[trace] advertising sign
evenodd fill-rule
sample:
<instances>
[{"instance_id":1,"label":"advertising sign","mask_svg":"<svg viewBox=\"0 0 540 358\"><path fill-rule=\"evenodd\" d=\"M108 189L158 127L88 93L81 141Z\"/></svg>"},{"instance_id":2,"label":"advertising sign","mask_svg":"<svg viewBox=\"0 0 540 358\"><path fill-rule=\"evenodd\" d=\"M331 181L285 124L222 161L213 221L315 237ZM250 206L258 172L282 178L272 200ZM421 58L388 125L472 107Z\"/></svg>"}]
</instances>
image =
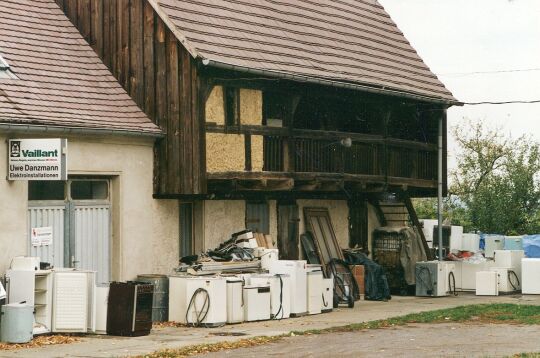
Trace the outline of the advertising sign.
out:
<instances>
[{"instance_id":1,"label":"advertising sign","mask_svg":"<svg viewBox=\"0 0 540 358\"><path fill-rule=\"evenodd\" d=\"M67 180L67 160L66 156L67 150L67 139L10 139L8 145L9 160L8 171L8 180Z\"/></svg>"},{"instance_id":2,"label":"advertising sign","mask_svg":"<svg viewBox=\"0 0 540 358\"><path fill-rule=\"evenodd\" d=\"M32 228L31 231L31 240L32 246L44 246L51 245L53 240L53 228L51 227L41 227L37 228Z\"/></svg>"}]
</instances>

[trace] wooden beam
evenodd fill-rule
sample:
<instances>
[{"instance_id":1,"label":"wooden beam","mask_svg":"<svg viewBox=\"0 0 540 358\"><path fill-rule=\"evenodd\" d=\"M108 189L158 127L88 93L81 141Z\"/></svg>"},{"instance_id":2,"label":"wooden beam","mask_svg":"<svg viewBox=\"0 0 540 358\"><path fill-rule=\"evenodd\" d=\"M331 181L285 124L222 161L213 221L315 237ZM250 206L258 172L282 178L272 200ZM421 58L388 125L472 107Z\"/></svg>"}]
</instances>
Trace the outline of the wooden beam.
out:
<instances>
[{"instance_id":1,"label":"wooden beam","mask_svg":"<svg viewBox=\"0 0 540 358\"><path fill-rule=\"evenodd\" d=\"M434 260L433 254L428 245L420 223L417 215L411 200L409 196L406 192L400 192L400 196L404 203L407 209L410 218L413 224L416 228L421 238L422 243L428 260Z\"/></svg>"},{"instance_id":2,"label":"wooden beam","mask_svg":"<svg viewBox=\"0 0 540 358\"><path fill-rule=\"evenodd\" d=\"M155 76L156 68L155 64L154 39L155 41L154 32L155 25L154 18L154 11L151 5L146 1L144 1L143 18L143 55L144 77L144 105L143 107L146 114L152 119L154 119L156 115L156 80Z\"/></svg>"}]
</instances>

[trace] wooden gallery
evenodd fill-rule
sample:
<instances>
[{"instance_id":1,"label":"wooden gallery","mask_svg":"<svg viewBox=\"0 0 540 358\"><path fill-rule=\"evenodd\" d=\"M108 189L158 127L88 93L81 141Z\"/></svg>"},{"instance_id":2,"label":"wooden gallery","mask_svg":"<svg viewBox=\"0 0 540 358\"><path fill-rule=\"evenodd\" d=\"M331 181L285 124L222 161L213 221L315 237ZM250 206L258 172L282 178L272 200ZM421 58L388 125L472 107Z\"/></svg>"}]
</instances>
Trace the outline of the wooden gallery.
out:
<instances>
[{"instance_id":1,"label":"wooden gallery","mask_svg":"<svg viewBox=\"0 0 540 358\"><path fill-rule=\"evenodd\" d=\"M56 265L75 265L104 272L103 279L130 279L141 273L169 273L180 257L212 249L246 227L271 236L276 242L282 260L303 258L299 237L307 231L318 231L324 236L330 220L336 240L342 248L357 247L369 253L373 229L409 220L419 226L410 198L437 196L439 125L442 133L443 190L446 186L446 108L459 103L427 67L379 3L369 1L353 7L345 3L319 9L314 3L266 5L247 1L196 2L184 0L54 0L37 2L25 1L30 18L10 11L10 1L0 14L0 23L5 25L0 36L0 52L5 64L0 69L0 138L67 138L67 178L63 181L3 181L0 186L2 224L0 270L7 268L10 257L52 249ZM45 248L31 246L30 231L36 219L54 228L53 246ZM102 241L90 242L80 235L93 231L102 219ZM104 263L92 262L88 252L77 247L91 243ZM7 176L7 162L0 162L1 172ZM7 158L7 144L0 147L1 156Z\"/></svg>"}]
</instances>

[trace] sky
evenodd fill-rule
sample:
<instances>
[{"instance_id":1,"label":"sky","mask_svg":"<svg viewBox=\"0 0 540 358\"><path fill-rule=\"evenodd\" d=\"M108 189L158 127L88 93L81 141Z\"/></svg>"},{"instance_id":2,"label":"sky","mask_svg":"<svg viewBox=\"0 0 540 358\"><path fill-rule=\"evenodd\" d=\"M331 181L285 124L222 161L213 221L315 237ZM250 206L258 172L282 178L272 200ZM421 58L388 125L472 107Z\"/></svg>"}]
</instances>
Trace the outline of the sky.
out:
<instances>
[{"instance_id":1,"label":"sky","mask_svg":"<svg viewBox=\"0 0 540 358\"><path fill-rule=\"evenodd\" d=\"M466 102L540 100L540 0L379 0L424 61L459 101ZM482 120L489 128L498 128L516 138L525 134L540 142L540 103L532 104L484 105L455 107L448 109L448 126L452 127L467 120L471 121ZM458 150L455 140L449 137L449 151L448 164L450 169L455 167L455 158ZM482 73L481 72L507 71L513 72Z\"/></svg>"}]
</instances>

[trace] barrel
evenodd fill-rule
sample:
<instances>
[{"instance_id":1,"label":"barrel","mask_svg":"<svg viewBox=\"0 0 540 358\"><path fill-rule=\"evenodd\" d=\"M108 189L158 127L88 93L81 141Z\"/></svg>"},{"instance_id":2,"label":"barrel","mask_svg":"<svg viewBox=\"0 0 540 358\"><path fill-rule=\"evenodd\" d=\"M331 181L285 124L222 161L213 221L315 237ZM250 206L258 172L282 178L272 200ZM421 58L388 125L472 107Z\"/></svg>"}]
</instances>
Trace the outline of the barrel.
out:
<instances>
[{"instance_id":1,"label":"barrel","mask_svg":"<svg viewBox=\"0 0 540 358\"><path fill-rule=\"evenodd\" d=\"M14 303L5 305L1 307L0 330L0 341L8 343L26 343L33 339L33 306L17 303Z\"/></svg>"},{"instance_id":2,"label":"barrel","mask_svg":"<svg viewBox=\"0 0 540 358\"><path fill-rule=\"evenodd\" d=\"M168 320L169 284L169 280L166 275L148 274L138 275L137 280L141 282L150 283L154 285L154 289L152 311L152 322L163 322Z\"/></svg>"}]
</instances>

